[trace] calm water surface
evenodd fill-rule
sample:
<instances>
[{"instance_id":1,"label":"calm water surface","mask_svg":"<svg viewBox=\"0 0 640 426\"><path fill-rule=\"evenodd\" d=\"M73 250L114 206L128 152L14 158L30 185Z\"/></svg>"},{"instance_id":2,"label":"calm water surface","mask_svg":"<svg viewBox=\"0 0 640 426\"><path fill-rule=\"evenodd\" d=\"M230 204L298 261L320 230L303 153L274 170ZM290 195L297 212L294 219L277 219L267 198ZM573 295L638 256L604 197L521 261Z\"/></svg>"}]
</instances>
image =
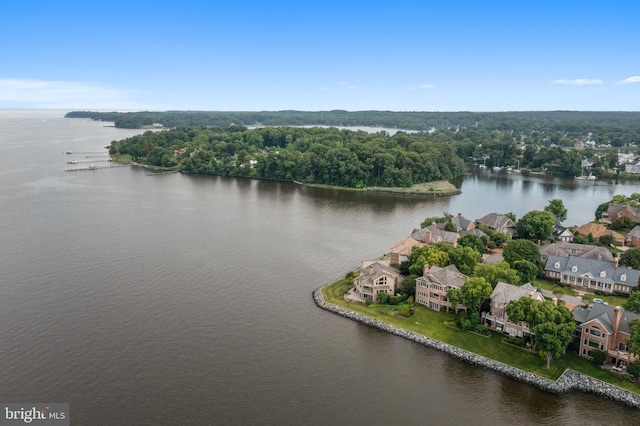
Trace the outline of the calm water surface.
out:
<instances>
[{"instance_id":1,"label":"calm water surface","mask_svg":"<svg viewBox=\"0 0 640 426\"><path fill-rule=\"evenodd\" d=\"M71 158L84 162L86 154L64 155L64 151L83 152L100 151L113 140L140 133L86 120L64 119L61 111L5 111L0 111L0 220L2 232L0 251L0 401L9 402L70 402L73 424L178 424L319 424L478 424L558 425L637 424L640 412L587 395L554 396L456 361L437 352L322 311L312 303L310 291L356 267L360 260L381 255L396 241L407 236L426 216L461 212L471 220L493 211L513 211L518 217L532 209L540 209L552 198L562 197L569 210L569 224L590 221L596 206L616 193L640 192L640 186L579 182L486 173L466 176L460 183L463 195L440 200L319 190L291 184L177 174L150 177L142 170L128 167L90 172L63 172Z\"/></svg>"}]
</instances>

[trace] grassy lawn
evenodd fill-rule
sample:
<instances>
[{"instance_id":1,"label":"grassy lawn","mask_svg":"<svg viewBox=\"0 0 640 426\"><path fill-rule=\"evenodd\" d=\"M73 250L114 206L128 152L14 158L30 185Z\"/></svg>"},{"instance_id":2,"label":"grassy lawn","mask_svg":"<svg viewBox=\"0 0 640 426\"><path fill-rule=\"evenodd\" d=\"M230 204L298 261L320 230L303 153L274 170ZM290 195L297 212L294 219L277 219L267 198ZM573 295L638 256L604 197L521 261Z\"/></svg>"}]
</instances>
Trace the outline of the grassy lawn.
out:
<instances>
[{"instance_id":1,"label":"grassy lawn","mask_svg":"<svg viewBox=\"0 0 640 426\"><path fill-rule=\"evenodd\" d=\"M363 303L349 302L345 301L343 297L344 292L351 287L349 280L341 279L322 289L323 295L326 301L353 311L375 318L379 320L455 346L466 350L550 379L555 380L563 373L565 369L569 368L640 394L640 385L623 381L576 354L570 353L559 359L551 362L551 369L545 369L546 363L539 355L514 346L502 343L503 334L495 332L488 338L445 325L444 321L451 321L455 318L452 313L438 312L419 305L415 307L415 314L408 318L394 317L395 306L374 304L367 306Z\"/></svg>"},{"instance_id":2,"label":"grassy lawn","mask_svg":"<svg viewBox=\"0 0 640 426\"><path fill-rule=\"evenodd\" d=\"M574 290L567 288L555 283L540 279L536 279L533 285L537 287L538 286L542 287L543 289L558 293L564 295L573 296L577 296L578 292Z\"/></svg>"}]
</instances>

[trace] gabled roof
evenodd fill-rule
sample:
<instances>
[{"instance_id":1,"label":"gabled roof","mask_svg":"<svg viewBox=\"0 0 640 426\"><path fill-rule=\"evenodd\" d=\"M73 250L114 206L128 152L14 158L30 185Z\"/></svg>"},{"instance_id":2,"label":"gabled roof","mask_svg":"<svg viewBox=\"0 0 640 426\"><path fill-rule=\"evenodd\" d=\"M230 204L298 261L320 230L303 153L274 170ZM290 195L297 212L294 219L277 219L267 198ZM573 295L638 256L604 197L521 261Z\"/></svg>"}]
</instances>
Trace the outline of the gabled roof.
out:
<instances>
[{"instance_id":1,"label":"gabled roof","mask_svg":"<svg viewBox=\"0 0 640 426\"><path fill-rule=\"evenodd\" d=\"M640 275L640 271L634 269L622 267L614 268L613 262L595 260L577 256L561 257L563 256L549 256L544 269L574 276L580 276L594 278L604 283L610 283L623 284L631 286L637 286Z\"/></svg>"},{"instance_id":2,"label":"gabled roof","mask_svg":"<svg viewBox=\"0 0 640 426\"><path fill-rule=\"evenodd\" d=\"M611 335L613 332L613 324L615 311L614 307L600 303L595 303L590 307L586 308L582 307L577 307L573 312L574 318L579 325L582 326L594 321L598 321ZM629 334L629 323L632 319L640 317L640 314L636 314L632 312L620 308L622 311L622 315L620 320L619 331L625 333Z\"/></svg>"},{"instance_id":3,"label":"gabled roof","mask_svg":"<svg viewBox=\"0 0 640 426\"><path fill-rule=\"evenodd\" d=\"M503 214L491 213L480 218L476 222L486 225L490 228L496 230L511 228L515 230L516 226L514 222L507 216Z\"/></svg>"},{"instance_id":4,"label":"gabled roof","mask_svg":"<svg viewBox=\"0 0 640 426\"><path fill-rule=\"evenodd\" d=\"M613 202L608 205L607 212L610 218L612 216L617 216L621 214L625 210L629 211L635 218L640 218L640 208L632 206L628 204L622 204Z\"/></svg>"},{"instance_id":5,"label":"gabled roof","mask_svg":"<svg viewBox=\"0 0 640 426\"><path fill-rule=\"evenodd\" d=\"M427 241L427 233L431 233L431 242L433 243L437 242L438 238L445 242L452 244L456 243L457 239L459 238L459 234L455 232L450 232L440 229L434 224L433 224L425 228L418 230L414 230L410 237L416 240L423 242Z\"/></svg>"},{"instance_id":6,"label":"gabled roof","mask_svg":"<svg viewBox=\"0 0 640 426\"><path fill-rule=\"evenodd\" d=\"M631 237L640 238L640 226L637 225L629 231L627 235L627 237Z\"/></svg>"},{"instance_id":7,"label":"gabled roof","mask_svg":"<svg viewBox=\"0 0 640 426\"><path fill-rule=\"evenodd\" d=\"M459 231L460 236L463 236L468 234L472 234L477 236L481 238L484 237L489 237L484 232L479 229L475 228L473 228L469 230L468 231L464 230Z\"/></svg>"},{"instance_id":8,"label":"gabled roof","mask_svg":"<svg viewBox=\"0 0 640 426\"><path fill-rule=\"evenodd\" d=\"M443 267L434 266L429 269L425 275L420 278L426 279L431 282L439 283L443 285L447 285L451 287L458 288L464 284L468 277L460 272L454 264Z\"/></svg>"},{"instance_id":9,"label":"gabled roof","mask_svg":"<svg viewBox=\"0 0 640 426\"><path fill-rule=\"evenodd\" d=\"M598 239L605 235L612 234L615 240L622 242L624 241L624 237L620 234L616 232L609 229L601 224L592 223L588 223L573 229L578 232L583 236L587 236L590 234L596 239Z\"/></svg>"},{"instance_id":10,"label":"gabled roof","mask_svg":"<svg viewBox=\"0 0 640 426\"><path fill-rule=\"evenodd\" d=\"M499 281L490 296L492 303L497 303L505 305L511 301L515 301L523 297L532 297L540 301L545 301L544 296L540 293L529 283L522 286L517 286Z\"/></svg>"},{"instance_id":11,"label":"gabled roof","mask_svg":"<svg viewBox=\"0 0 640 426\"><path fill-rule=\"evenodd\" d=\"M370 282L375 281L384 276L390 277L395 279L400 275L398 270L390 266L384 261L380 261L366 262L366 261L362 263L361 274L358 278L360 282L361 281L366 282Z\"/></svg>"},{"instance_id":12,"label":"gabled roof","mask_svg":"<svg viewBox=\"0 0 640 426\"><path fill-rule=\"evenodd\" d=\"M539 254L542 256L568 256L573 255L596 260L613 261L613 256L609 250L604 247L591 245L574 243L563 241L558 241L560 242L548 244L539 248Z\"/></svg>"},{"instance_id":13,"label":"gabled roof","mask_svg":"<svg viewBox=\"0 0 640 426\"><path fill-rule=\"evenodd\" d=\"M409 237L409 238L402 240L398 242L391 248L390 253L397 253L401 255L407 255L411 254L412 248L415 246L424 246L425 244L413 238Z\"/></svg>"}]
</instances>

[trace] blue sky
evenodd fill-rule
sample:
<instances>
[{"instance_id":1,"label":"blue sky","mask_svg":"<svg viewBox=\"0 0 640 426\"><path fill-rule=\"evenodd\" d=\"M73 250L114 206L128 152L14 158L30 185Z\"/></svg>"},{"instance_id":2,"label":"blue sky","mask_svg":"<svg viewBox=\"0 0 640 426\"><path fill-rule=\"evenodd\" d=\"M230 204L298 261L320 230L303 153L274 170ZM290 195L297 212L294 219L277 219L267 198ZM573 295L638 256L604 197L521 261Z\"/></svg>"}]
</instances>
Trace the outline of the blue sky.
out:
<instances>
[{"instance_id":1,"label":"blue sky","mask_svg":"<svg viewBox=\"0 0 640 426\"><path fill-rule=\"evenodd\" d=\"M619 1L424 1L398 0L392 2L334 1L177 1L115 0L107 2L3 0L0 16L0 108L243 110L296 110L493 111L538 110L640 110L640 1Z\"/></svg>"}]
</instances>

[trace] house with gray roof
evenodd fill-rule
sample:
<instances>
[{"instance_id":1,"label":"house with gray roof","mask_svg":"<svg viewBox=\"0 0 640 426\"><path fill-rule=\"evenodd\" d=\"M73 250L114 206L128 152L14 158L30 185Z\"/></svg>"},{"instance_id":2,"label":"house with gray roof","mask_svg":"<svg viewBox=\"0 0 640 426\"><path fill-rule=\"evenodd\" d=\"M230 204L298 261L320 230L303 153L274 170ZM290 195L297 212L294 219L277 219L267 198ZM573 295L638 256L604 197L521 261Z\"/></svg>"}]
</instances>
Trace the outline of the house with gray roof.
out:
<instances>
[{"instance_id":1,"label":"house with gray roof","mask_svg":"<svg viewBox=\"0 0 640 426\"><path fill-rule=\"evenodd\" d=\"M541 292L529 283L519 286L514 285L502 282L498 282L490 297L490 312L482 312L482 322L488 327L498 331L502 331L512 336L522 337L531 333L526 323L513 323L509 321L506 311L506 307L509 302L518 300L523 297L528 297L538 301L545 301L544 297Z\"/></svg>"},{"instance_id":2,"label":"house with gray roof","mask_svg":"<svg viewBox=\"0 0 640 426\"><path fill-rule=\"evenodd\" d=\"M623 367L636 361L638 356L630 353L626 341L630 338L629 321L635 318L640 318L640 315L629 311L625 311L621 306L614 307L600 303L595 303L589 307L578 307L572 312L577 325L577 335L580 340L579 355L591 358L591 351L598 350L607 352L607 361L617 367Z\"/></svg>"},{"instance_id":3,"label":"house with gray roof","mask_svg":"<svg viewBox=\"0 0 640 426\"><path fill-rule=\"evenodd\" d=\"M438 228L434 222L430 226L420 229L414 229L410 237L427 245L431 245L440 242L445 242L457 247L457 241L460 237L458 233L446 231Z\"/></svg>"},{"instance_id":4,"label":"house with gray roof","mask_svg":"<svg viewBox=\"0 0 640 426\"><path fill-rule=\"evenodd\" d=\"M563 256L561 257L577 256L597 260L601 260L613 262L614 259L612 254L606 247L574 243L564 241L560 241L556 243L552 243L539 247L539 261L545 264L549 256Z\"/></svg>"},{"instance_id":5,"label":"house with gray roof","mask_svg":"<svg viewBox=\"0 0 640 426\"><path fill-rule=\"evenodd\" d=\"M416 286L415 301L434 310L447 310L451 309L451 303L447 297L447 292L453 288L460 288L466 281L468 277L460 272L455 265L449 265L445 267L431 266L425 265L423 276L416 279ZM458 304L456 311L463 309L466 310L464 306Z\"/></svg>"},{"instance_id":6,"label":"house with gray roof","mask_svg":"<svg viewBox=\"0 0 640 426\"><path fill-rule=\"evenodd\" d=\"M517 233L516 226L514 222L507 216L503 214L491 213L481 218L477 219L477 222L485 225L495 232L499 232L508 234L514 237Z\"/></svg>"},{"instance_id":7,"label":"house with gray roof","mask_svg":"<svg viewBox=\"0 0 640 426\"><path fill-rule=\"evenodd\" d=\"M596 260L575 256L564 257L560 256L549 256L545 265L545 277L556 280L563 284L567 284L576 289L590 292L601 291L611 293L624 293L629 294L633 288L637 287L640 276L640 271L634 269L618 266L616 258L613 262Z\"/></svg>"}]
</instances>

